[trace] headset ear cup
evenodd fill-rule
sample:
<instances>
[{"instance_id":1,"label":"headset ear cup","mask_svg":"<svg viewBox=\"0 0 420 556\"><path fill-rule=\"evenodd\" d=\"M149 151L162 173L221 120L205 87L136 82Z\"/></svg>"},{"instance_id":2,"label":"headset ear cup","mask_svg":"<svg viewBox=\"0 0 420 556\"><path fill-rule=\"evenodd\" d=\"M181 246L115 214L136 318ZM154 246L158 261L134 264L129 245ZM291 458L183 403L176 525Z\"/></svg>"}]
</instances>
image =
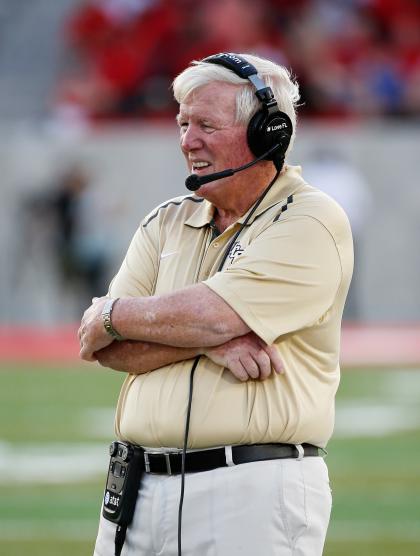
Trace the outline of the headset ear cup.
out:
<instances>
[{"instance_id":1,"label":"headset ear cup","mask_svg":"<svg viewBox=\"0 0 420 556\"><path fill-rule=\"evenodd\" d=\"M248 144L252 153L257 157L261 155L272 148L276 143L280 144L279 150L266 158L271 161L276 157L284 157L286 151L289 145L293 130L292 123L288 115L283 112L278 111L270 115L264 110L260 110L250 120L247 131L247 136Z\"/></svg>"},{"instance_id":2,"label":"headset ear cup","mask_svg":"<svg viewBox=\"0 0 420 556\"><path fill-rule=\"evenodd\" d=\"M266 119L266 113L262 110L260 110L254 114L249 123L247 131L247 137L248 145L251 151L256 157L260 156L271 147L265 148L265 142L264 137L261 133L261 129L264 129L264 126L262 125Z\"/></svg>"}]
</instances>

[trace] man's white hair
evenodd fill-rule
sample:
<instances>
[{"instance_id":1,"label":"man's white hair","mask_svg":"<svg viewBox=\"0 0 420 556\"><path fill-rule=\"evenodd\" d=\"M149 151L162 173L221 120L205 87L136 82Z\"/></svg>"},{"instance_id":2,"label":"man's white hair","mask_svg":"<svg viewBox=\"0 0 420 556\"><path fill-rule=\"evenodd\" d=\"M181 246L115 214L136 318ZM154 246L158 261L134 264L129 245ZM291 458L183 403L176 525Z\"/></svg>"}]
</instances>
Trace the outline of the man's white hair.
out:
<instances>
[{"instance_id":1,"label":"man's white hair","mask_svg":"<svg viewBox=\"0 0 420 556\"><path fill-rule=\"evenodd\" d=\"M193 61L190 66L178 75L173 82L174 97L180 104L196 89L214 82L222 82L243 86L238 89L236 100L236 123L248 124L253 115L263 106L255 94L255 87L246 79L241 78L237 74L223 66L201 61ZM285 112L291 119L293 126L293 133L287 153L291 150L294 140L297 120L296 107L300 97L298 85L286 68L271 61L251 54L238 54L254 65L259 75L267 86L271 87L280 111Z\"/></svg>"}]
</instances>

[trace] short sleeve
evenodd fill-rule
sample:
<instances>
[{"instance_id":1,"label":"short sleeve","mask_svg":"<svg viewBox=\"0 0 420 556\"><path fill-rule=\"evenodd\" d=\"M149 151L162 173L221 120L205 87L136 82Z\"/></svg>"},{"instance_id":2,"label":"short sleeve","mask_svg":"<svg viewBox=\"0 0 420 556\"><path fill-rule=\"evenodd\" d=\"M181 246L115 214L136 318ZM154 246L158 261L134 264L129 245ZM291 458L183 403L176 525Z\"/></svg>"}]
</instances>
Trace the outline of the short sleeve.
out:
<instances>
[{"instance_id":1,"label":"short sleeve","mask_svg":"<svg viewBox=\"0 0 420 556\"><path fill-rule=\"evenodd\" d=\"M159 235L157 227L154 221L148 225L142 223L136 232L131 242L124 260L118 272L112 281L109 288L109 294L114 297L141 297L153 295L154 285L155 287L158 265L158 257Z\"/></svg>"},{"instance_id":2,"label":"short sleeve","mask_svg":"<svg viewBox=\"0 0 420 556\"><path fill-rule=\"evenodd\" d=\"M339 287L342 274L339 254L333 237L321 222L309 216L294 216L282 221L274 222L248 245L244 252L231 266L203 282L228 303L255 333L271 345L280 336L311 326L323 316L333 303Z\"/></svg>"}]
</instances>

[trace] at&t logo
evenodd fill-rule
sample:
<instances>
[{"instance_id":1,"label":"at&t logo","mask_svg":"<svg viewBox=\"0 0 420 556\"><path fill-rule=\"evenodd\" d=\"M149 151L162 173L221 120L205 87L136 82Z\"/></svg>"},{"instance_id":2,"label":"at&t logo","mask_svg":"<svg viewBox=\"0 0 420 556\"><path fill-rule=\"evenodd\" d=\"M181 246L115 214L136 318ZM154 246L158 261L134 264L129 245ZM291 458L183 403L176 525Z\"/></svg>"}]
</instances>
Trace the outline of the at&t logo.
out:
<instances>
[{"instance_id":1,"label":"at&t logo","mask_svg":"<svg viewBox=\"0 0 420 556\"><path fill-rule=\"evenodd\" d=\"M108 506L109 504L118 507L119 505L119 497L113 496L115 495L110 495L110 491L106 491L105 495L104 500L105 505Z\"/></svg>"}]
</instances>

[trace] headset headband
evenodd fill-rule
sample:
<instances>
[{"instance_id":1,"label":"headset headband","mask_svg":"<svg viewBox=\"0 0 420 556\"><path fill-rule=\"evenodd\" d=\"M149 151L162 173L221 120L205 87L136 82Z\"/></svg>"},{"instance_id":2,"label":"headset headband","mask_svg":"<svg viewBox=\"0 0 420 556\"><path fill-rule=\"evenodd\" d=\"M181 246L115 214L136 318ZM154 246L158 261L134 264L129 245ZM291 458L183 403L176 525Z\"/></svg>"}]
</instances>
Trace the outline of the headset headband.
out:
<instances>
[{"instance_id":1,"label":"headset headband","mask_svg":"<svg viewBox=\"0 0 420 556\"><path fill-rule=\"evenodd\" d=\"M271 88L265 85L263 81L258 75L257 69L245 59L233 53L221 53L207 57L202 60L204 62L220 65L230 70L243 79L247 79L252 83L256 90L255 94L262 103L268 114L271 114L278 111L278 106Z\"/></svg>"}]
</instances>

